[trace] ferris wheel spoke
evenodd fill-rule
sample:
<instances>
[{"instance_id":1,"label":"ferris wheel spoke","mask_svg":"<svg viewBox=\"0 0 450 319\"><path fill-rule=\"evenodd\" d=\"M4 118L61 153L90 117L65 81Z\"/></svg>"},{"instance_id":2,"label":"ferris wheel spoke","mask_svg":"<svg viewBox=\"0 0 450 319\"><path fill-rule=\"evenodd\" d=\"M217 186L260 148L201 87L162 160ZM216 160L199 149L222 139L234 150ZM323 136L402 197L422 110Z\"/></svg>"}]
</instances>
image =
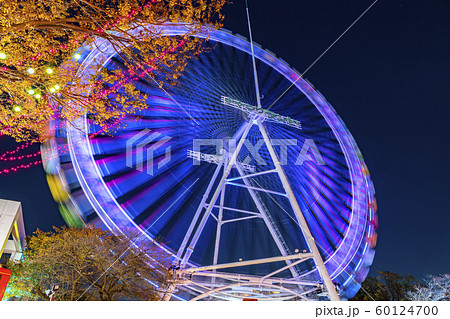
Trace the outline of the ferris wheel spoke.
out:
<instances>
[{"instance_id":1,"label":"ferris wheel spoke","mask_svg":"<svg viewBox=\"0 0 450 319\"><path fill-rule=\"evenodd\" d=\"M123 193L123 199L118 198L120 202L123 202L123 205L133 211L133 217L139 216L142 212L150 207L166 194L172 193L174 189L181 181L173 177L179 174L188 168L189 164L186 161L172 166L156 177L152 177L144 183L143 183L141 187L135 187L134 189L128 185L126 186L128 191Z\"/></svg>"},{"instance_id":2,"label":"ferris wheel spoke","mask_svg":"<svg viewBox=\"0 0 450 319\"><path fill-rule=\"evenodd\" d=\"M317 244L321 251L325 254L332 250L332 246L329 241L327 235L328 237L327 229L322 226L318 221L318 219L316 215L317 213L311 203L305 198L302 193L300 196L306 204L307 212L309 213L305 213L304 216L305 219L310 228L310 230L314 235L314 239L317 243ZM299 223L298 225L302 230L302 225L301 227ZM296 219L297 223L298 223L297 217Z\"/></svg>"},{"instance_id":3,"label":"ferris wheel spoke","mask_svg":"<svg viewBox=\"0 0 450 319\"><path fill-rule=\"evenodd\" d=\"M311 207L311 211L315 217L318 221L320 225L323 225L324 230L328 230L332 231L340 225L342 228L345 224L338 215L328 214L327 205L329 202L328 197L325 193L327 187L321 188L322 184L313 185L315 183L311 183L312 187L309 188L309 190L304 190L303 195L304 201L308 203L309 207ZM333 223L330 221L333 220Z\"/></svg>"},{"instance_id":4,"label":"ferris wheel spoke","mask_svg":"<svg viewBox=\"0 0 450 319\"><path fill-rule=\"evenodd\" d=\"M150 205L144 208L140 215L135 217L135 222L138 223L144 227L154 236L164 242L168 240L168 235L175 231L178 233L183 228L177 227L177 222L180 216L183 212L183 207L195 201L196 196L189 191L187 191L186 185L193 185L197 183L200 177L193 175L191 175L182 181L176 184L171 188L170 193L167 193L159 198ZM176 201L170 200L176 197Z\"/></svg>"}]
</instances>

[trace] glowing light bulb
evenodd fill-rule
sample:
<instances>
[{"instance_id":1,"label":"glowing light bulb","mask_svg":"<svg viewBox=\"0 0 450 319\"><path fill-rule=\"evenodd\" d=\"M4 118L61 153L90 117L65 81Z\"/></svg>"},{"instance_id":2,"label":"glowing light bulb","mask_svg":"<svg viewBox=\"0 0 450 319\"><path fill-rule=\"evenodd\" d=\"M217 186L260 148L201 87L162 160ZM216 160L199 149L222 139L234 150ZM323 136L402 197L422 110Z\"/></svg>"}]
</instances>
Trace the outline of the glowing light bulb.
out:
<instances>
[{"instance_id":1,"label":"glowing light bulb","mask_svg":"<svg viewBox=\"0 0 450 319\"><path fill-rule=\"evenodd\" d=\"M60 89L60 86L56 84L54 87L57 91L58 90Z\"/></svg>"},{"instance_id":2,"label":"glowing light bulb","mask_svg":"<svg viewBox=\"0 0 450 319\"><path fill-rule=\"evenodd\" d=\"M41 97L41 95L40 94L36 94L35 97L36 99L40 99Z\"/></svg>"},{"instance_id":3,"label":"glowing light bulb","mask_svg":"<svg viewBox=\"0 0 450 319\"><path fill-rule=\"evenodd\" d=\"M6 59L6 54L4 52L0 52L0 59Z\"/></svg>"},{"instance_id":4,"label":"glowing light bulb","mask_svg":"<svg viewBox=\"0 0 450 319\"><path fill-rule=\"evenodd\" d=\"M78 53L74 54L74 56L75 60L79 60L81 57L82 56Z\"/></svg>"},{"instance_id":5,"label":"glowing light bulb","mask_svg":"<svg viewBox=\"0 0 450 319\"><path fill-rule=\"evenodd\" d=\"M34 74L35 72L36 71L32 68L30 68L26 71L30 74Z\"/></svg>"},{"instance_id":6,"label":"glowing light bulb","mask_svg":"<svg viewBox=\"0 0 450 319\"><path fill-rule=\"evenodd\" d=\"M32 95L36 92L32 89L30 89L29 91L28 89L28 94Z\"/></svg>"},{"instance_id":7,"label":"glowing light bulb","mask_svg":"<svg viewBox=\"0 0 450 319\"><path fill-rule=\"evenodd\" d=\"M50 87L50 92L54 93L56 91L54 87L52 87L51 89Z\"/></svg>"},{"instance_id":8,"label":"glowing light bulb","mask_svg":"<svg viewBox=\"0 0 450 319\"><path fill-rule=\"evenodd\" d=\"M52 74L53 72L54 71L50 68L47 68L46 71L48 74Z\"/></svg>"},{"instance_id":9,"label":"glowing light bulb","mask_svg":"<svg viewBox=\"0 0 450 319\"><path fill-rule=\"evenodd\" d=\"M21 111L21 107L19 106L15 106L14 109L15 112L20 112Z\"/></svg>"}]
</instances>

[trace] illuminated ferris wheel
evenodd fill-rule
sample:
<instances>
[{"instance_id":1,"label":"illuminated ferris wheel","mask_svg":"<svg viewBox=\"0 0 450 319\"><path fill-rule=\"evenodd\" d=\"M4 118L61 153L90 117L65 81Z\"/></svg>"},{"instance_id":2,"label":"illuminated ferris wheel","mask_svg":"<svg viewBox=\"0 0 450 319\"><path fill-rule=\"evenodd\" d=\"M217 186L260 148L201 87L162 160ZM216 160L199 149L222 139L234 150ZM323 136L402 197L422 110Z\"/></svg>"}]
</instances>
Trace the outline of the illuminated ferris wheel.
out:
<instances>
[{"instance_id":1,"label":"illuminated ferris wheel","mask_svg":"<svg viewBox=\"0 0 450 319\"><path fill-rule=\"evenodd\" d=\"M61 212L71 226L92 223L105 226L116 233L130 228L140 230L149 241L160 240L160 248L171 254L177 280L165 296L165 300L240 300L247 297L268 300L318 299L322 296L335 300L353 297L367 275L374 256L377 222L374 189L361 154L354 140L332 107L310 83L273 54L226 30L208 32L211 48L189 63L177 86L162 90L147 80L139 79L134 83L142 92L148 94L148 110L124 118L120 129L114 135L90 134L99 130L84 117L55 130L55 136L47 146L44 166L49 173L49 182L61 205ZM89 77L92 60L102 58L107 69L122 68L121 59L107 42L98 43L98 49L81 48L80 72ZM164 36L176 36L187 32L182 25L163 26Z\"/></svg>"}]
</instances>

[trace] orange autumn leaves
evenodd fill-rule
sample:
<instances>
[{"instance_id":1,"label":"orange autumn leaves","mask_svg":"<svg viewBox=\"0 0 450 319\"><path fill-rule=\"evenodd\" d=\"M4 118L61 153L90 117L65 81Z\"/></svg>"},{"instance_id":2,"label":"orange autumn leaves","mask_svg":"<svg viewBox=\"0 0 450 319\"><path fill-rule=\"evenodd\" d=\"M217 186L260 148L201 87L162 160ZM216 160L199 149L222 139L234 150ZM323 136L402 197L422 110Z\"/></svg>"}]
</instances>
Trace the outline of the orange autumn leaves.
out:
<instances>
[{"instance_id":1,"label":"orange autumn leaves","mask_svg":"<svg viewBox=\"0 0 450 319\"><path fill-rule=\"evenodd\" d=\"M27 246L23 253L23 257L20 263L9 262L8 266L13 273L4 299L14 297L21 300L49 300L46 290L56 284L60 286L54 300L69 301L83 300L90 301L133 300L160 300L173 279L172 274L169 270L170 264L170 256L153 243L144 243L141 233L123 230L126 235L113 233L92 226L83 228L55 228L53 232L36 231L33 235L27 238Z\"/></svg>"},{"instance_id":2,"label":"orange autumn leaves","mask_svg":"<svg viewBox=\"0 0 450 319\"><path fill-rule=\"evenodd\" d=\"M136 89L133 79L140 76L158 78L156 85L173 85L182 73L189 60L202 52L204 39L190 36L203 32L205 24L218 29L223 18L221 10L226 0L120 0L116 1L96 0L56 0L49 2L37 0L0 0L0 132L12 136L18 140L44 140L48 137L47 126L50 119L58 117L63 120L72 120L89 113L91 120L105 128L111 121L146 107L146 96ZM124 63L124 71L116 70L107 72L101 63L89 66L95 71L89 79L81 78L78 71L79 64L74 54L81 45L92 44L98 39L103 39L110 43ZM177 37L161 37L159 26L168 22L184 23L189 30L185 35Z\"/></svg>"}]
</instances>

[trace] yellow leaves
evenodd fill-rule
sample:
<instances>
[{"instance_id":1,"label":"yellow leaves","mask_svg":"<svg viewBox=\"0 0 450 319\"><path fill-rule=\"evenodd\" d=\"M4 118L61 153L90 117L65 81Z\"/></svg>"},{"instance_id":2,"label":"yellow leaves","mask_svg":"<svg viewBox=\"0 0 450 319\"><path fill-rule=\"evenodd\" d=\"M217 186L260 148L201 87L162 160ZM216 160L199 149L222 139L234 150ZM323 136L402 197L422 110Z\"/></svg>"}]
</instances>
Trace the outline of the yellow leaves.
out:
<instances>
[{"instance_id":1,"label":"yellow leaves","mask_svg":"<svg viewBox=\"0 0 450 319\"><path fill-rule=\"evenodd\" d=\"M55 296L56 300L90 300L103 299L104 293L99 294L98 289L107 290L108 299L155 299L159 297L153 285L142 283L142 276L163 287L167 287L167 280L172 279L167 269L170 263L169 256L163 252L155 245L144 244L138 240L139 233L127 232L123 235L115 235L108 231L104 231L93 227L85 228L55 228L54 232L46 232L38 231L27 240L27 248L24 252L24 257L20 264L10 264L13 274L8 291L8 297L17 295L29 300L48 299L43 291L54 284L59 284L60 288ZM153 261L155 265L149 265L147 258ZM129 244L131 242L139 242L138 246ZM99 282L96 286L90 284L94 281ZM89 293L86 295L86 288L90 286ZM116 262L119 255L121 262Z\"/></svg>"},{"instance_id":2,"label":"yellow leaves","mask_svg":"<svg viewBox=\"0 0 450 319\"><path fill-rule=\"evenodd\" d=\"M0 49L8 53L7 63L0 62L0 94L0 131L19 140L38 138L45 139L48 134L46 128L47 122L56 116L63 120L72 120L87 114L93 114L94 122L102 126L121 116L145 109L147 96L137 89L133 81L127 80L112 91L105 91L105 87L115 87L125 76L117 70L107 72L100 61L89 66L95 71L91 79L82 79L76 75L79 65L72 56L83 41L93 44L93 38L84 36L95 34L113 43L117 51L125 60L125 73L133 69L139 77L155 77L160 85L173 85L181 75L189 60L203 51L203 40L189 36L201 32L201 26L207 22L217 29L222 19L219 13L226 0L176 0L151 2L140 0L124 0L113 2L103 0L0 0ZM157 27L167 21L190 23L190 33L185 37L161 37ZM134 37L128 32L137 26L144 28L142 33ZM21 105L20 113L13 110L14 105ZM106 32L98 35L99 23ZM35 73L27 72L31 67ZM35 94L27 93L31 88ZM61 88L55 90L55 84ZM46 72L50 67L53 72ZM5 65L7 70L1 71Z\"/></svg>"}]
</instances>

